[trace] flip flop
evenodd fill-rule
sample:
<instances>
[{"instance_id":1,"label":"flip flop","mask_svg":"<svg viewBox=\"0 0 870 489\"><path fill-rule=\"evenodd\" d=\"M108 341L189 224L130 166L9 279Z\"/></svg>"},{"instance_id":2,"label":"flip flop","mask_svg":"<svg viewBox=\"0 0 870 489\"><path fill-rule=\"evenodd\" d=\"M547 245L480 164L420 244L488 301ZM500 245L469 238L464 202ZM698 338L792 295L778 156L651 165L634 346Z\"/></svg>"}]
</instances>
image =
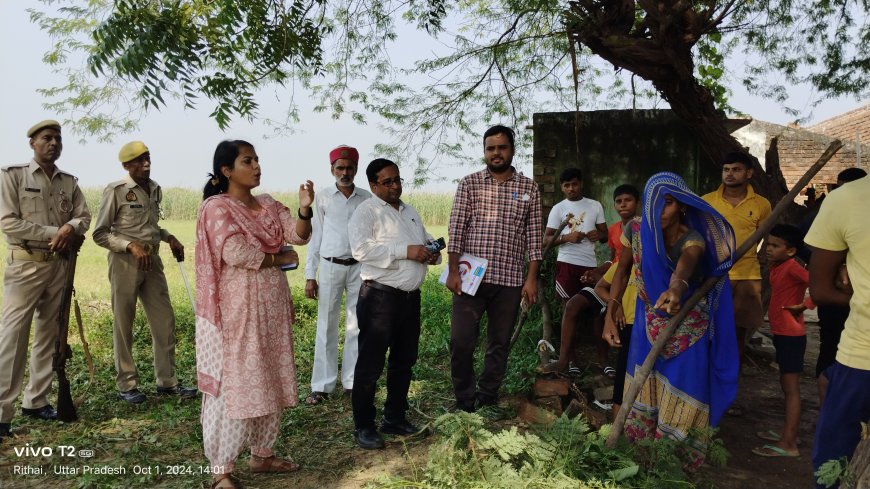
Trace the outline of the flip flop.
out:
<instances>
[{"instance_id":1,"label":"flip flop","mask_svg":"<svg viewBox=\"0 0 870 489\"><path fill-rule=\"evenodd\" d=\"M764 440L768 441L777 442L781 440L781 435L773 430L768 430L764 431L760 431L756 433L757 437Z\"/></svg>"},{"instance_id":2,"label":"flip flop","mask_svg":"<svg viewBox=\"0 0 870 489\"><path fill-rule=\"evenodd\" d=\"M795 458L800 456L799 452L792 453L785 450L774 445L767 444L762 447L757 447L752 449L752 453L764 457L774 457Z\"/></svg>"},{"instance_id":3,"label":"flip flop","mask_svg":"<svg viewBox=\"0 0 870 489\"><path fill-rule=\"evenodd\" d=\"M765 431L761 431L756 433L757 436L763 440L777 442L781 440L781 434L773 430L767 430ZM800 439L798 439L797 442L798 445L801 445L802 443Z\"/></svg>"},{"instance_id":4,"label":"flip flop","mask_svg":"<svg viewBox=\"0 0 870 489\"><path fill-rule=\"evenodd\" d=\"M602 369L602 373L607 377L611 379L615 378L616 374L616 370L612 367L611 366L607 366Z\"/></svg>"}]
</instances>

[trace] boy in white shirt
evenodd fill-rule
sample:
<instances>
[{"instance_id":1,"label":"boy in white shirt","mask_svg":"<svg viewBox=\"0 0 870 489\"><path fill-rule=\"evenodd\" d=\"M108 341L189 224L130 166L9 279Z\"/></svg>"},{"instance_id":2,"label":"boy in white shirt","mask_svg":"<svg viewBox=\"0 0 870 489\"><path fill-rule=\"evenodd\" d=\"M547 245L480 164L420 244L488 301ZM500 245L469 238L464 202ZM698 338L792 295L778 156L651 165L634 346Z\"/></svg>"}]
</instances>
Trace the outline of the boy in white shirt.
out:
<instances>
[{"instance_id":1,"label":"boy in white shirt","mask_svg":"<svg viewBox=\"0 0 870 489\"><path fill-rule=\"evenodd\" d=\"M595 250L595 242L607 243L607 226L602 203L582 196L583 179L581 170L577 168L566 168L560 176L561 188L566 199L553 206L548 217L544 239L545 243L555 234L562 221L571 215L566 226L559 236L555 236L554 246L559 246L556 265L555 282L557 295L564 302L578 293L585 287L593 287L604 272L596 269L597 265ZM597 325L595 336L598 340L597 350L598 361L602 368L609 368L608 375L614 370L607 366L607 344L601 338L601 325Z\"/></svg>"}]
</instances>

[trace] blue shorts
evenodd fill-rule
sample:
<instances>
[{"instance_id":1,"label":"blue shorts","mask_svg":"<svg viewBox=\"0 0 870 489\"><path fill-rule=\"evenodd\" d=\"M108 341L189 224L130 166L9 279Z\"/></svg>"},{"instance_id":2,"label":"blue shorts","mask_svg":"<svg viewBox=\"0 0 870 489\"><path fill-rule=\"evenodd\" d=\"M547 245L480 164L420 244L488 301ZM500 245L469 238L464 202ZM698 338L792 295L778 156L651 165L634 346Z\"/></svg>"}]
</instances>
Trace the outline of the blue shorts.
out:
<instances>
[{"instance_id":1,"label":"blue shorts","mask_svg":"<svg viewBox=\"0 0 870 489\"><path fill-rule=\"evenodd\" d=\"M870 371L848 367L836 361L824 372L829 382L824 403L820 411L815 436L812 457L814 472L825 462L851 456L860 440L860 423L870 420ZM818 488L824 487L817 484Z\"/></svg>"},{"instance_id":2,"label":"blue shorts","mask_svg":"<svg viewBox=\"0 0 870 489\"><path fill-rule=\"evenodd\" d=\"M796 373L802 373L804 365L804 357L806 349L807 339L805 335L801 336L793 336L773 335L773 342L775 349L775 358L781 374Z\"/></svg>"}]
</instances>

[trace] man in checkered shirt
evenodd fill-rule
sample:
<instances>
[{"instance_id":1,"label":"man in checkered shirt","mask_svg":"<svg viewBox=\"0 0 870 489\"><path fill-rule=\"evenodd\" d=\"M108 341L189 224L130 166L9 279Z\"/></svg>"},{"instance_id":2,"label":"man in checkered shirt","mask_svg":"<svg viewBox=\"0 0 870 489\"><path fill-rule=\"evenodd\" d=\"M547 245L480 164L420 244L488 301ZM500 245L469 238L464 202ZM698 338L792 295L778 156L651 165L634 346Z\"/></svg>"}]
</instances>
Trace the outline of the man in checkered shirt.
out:
<instances>
[{"instance_id":1,"label":"man in checkered shirt","mask_svg":"<svg viewBox=\"0 0 870 489\"><path fill-rule=\"evenodd\" d=\"M509 127L496 125L484 132L484 155L486 168L463 178L459 184L450 217L448 246L449 270L446 285L454 293L451 323L451 371L457 409L472 412L477 408L497 404L499 390L506 370L510 338L521 298L525 298L531 306L537 299L537 277L542 255L542 216L540 196L534 181L520 174L512 165L514 153L514 133ZM481 284L474 296L462 293L459 270L460 256L464 253L487 259L489 263ZM484 311L488 316L487 345L483 369L475 387L473 358L479 335L479 324Z\"/></svg>"}]
</instances>

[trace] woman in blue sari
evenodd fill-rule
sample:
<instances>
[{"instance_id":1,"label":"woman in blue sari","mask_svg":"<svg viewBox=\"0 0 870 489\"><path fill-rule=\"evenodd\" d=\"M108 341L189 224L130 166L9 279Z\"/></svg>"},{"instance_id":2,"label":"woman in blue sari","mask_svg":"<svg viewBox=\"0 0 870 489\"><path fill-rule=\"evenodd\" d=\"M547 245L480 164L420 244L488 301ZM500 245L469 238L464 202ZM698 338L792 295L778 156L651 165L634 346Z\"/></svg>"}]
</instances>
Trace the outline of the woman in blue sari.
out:
<instances>
[{"instance_id":1,"label":"woman in blue sari","mask_svg":"<svg viewBox=\"0 0 870 489\"><path fill-rule=\"evenodd\" d=\"M604 338L614 346L619 346L617 328L621 326L620 300L633 260L638 290L635 318L630 345L626 379L626 390L636 371L643 363L659 333L704 280L711 276L722 277L716 286L694 306L668 341L630 410L624 431L629 440L667 436L687 443L686 466L696 467L703 462L708 440L706 436L692 437L694 429L715 426L736 395L738 363L731 294L727 276L735 249L733 230L721 215L690 190L679 175L666 172L653 175L645 186L642 216L626 226L622 244L631 247L632 253L623 253L613 283L614 298L608 302Z\"/></svg>"}]
</instances>

